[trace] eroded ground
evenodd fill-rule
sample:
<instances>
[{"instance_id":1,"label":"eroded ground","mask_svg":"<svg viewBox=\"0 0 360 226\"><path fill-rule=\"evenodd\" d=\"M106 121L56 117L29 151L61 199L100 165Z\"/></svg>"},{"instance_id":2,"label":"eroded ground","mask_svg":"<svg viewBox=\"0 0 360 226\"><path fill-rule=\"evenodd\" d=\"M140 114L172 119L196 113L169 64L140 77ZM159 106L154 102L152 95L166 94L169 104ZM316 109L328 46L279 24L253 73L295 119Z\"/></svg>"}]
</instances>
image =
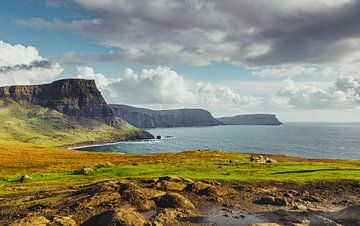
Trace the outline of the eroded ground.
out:
<instances>
[{"instance_id":1,"label":"eroded ground","mask_svg":"<svg viewBox=\"0 0 360 226\"><path fill-rule=\"evenodd\" d=\"M244 225L264 223L271 223L283 225L360 225L360 162L356 160L349 161L343 160L309 159L280 156L255 156L255 161L250 154L232 153L221 151L192 151L174 154L128 155L109 153L94 153L56 148L41 148L5 144L0 146L0 224L21 225L194 225Z\"/></svg>"}]
</instances>

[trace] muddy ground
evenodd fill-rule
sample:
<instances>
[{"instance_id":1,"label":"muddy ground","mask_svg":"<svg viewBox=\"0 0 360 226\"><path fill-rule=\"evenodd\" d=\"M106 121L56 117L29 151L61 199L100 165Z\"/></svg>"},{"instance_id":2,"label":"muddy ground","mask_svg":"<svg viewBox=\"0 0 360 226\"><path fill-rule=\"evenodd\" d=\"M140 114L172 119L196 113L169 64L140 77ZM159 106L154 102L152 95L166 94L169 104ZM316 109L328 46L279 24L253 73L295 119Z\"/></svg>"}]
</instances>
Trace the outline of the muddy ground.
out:
<instances>
[{"instance_id":1,"label":"muddy ground","mask_svg":"<svg viewBox=\"0 0 360 226\"><path fill-rule=\"evenodd\" d=\"M348 181L308 183L303 185L287 183L247 183L216 181L200 182L174 176L146 180L106 181L77 188L65 186L59 189L32 193L25 192L14 195L6 195L0 196L0 225L160 225L254 225L262 223L273 223L273 225L360 225L360 183ZM30 204L21 205L26 202Z\"/></svg>"}]
</instances>

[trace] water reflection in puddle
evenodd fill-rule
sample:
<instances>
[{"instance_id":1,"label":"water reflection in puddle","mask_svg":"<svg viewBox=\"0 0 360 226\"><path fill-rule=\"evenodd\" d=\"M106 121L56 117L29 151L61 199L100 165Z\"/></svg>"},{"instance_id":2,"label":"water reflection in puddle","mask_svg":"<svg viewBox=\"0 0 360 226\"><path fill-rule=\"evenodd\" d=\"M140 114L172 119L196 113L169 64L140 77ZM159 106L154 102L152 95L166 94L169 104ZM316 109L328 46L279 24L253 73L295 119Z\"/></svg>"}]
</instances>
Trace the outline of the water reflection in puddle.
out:
<instances>
[{"instance_id":1,"label":"water reflection in puddle","mask_svg":"<svg viewBox=\"0 0 360 226\"><path fill-rule=\"evenodd\" d=\"M180 221L197 224L221 225L246 225L256 223L266 222L266 218L260 215L247 213L240 210L234 209L225 208L221 206L214 206L207 210L203 216L185 217L179 220Z\"/></svg>"}]
</instances>

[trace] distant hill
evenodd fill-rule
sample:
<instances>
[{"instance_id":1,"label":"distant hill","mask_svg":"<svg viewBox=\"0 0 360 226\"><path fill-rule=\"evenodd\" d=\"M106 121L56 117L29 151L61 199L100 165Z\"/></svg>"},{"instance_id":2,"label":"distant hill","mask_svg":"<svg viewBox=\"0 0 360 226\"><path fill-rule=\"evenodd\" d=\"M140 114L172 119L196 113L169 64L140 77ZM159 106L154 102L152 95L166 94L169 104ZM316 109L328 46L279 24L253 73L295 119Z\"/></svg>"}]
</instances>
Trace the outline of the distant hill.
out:
<instances>
[{"instance_id":1,"label":"distant hill","mask_svg":"<svg viewBox=\"0 0 360 226\"><path fill-rule=\"evenodd\" d=\"M46 146L65 145L79 143L99 143L112 142L129 139L153 138L153 136L147 132L129 125L126 121L115 115L102 96L95 84L94 80L74 79L64 79L49 84L37 85L28 85L0 87L0 116L1 120L0 129L0 141L15 141Z\"/></svg>"},{"instance_id":2,"label":"distant hill","mask_svg":"<svg viewBox=\"0 0 360 226\"><path fill-rule=\"evenodd\" d=\"M239 115L231 117L227 117L217 118L219 121L226 125L280 125L282 124L277 118L274 114L250 114L248 115Z\"/></svg>"},{"instance_id":3,"label":"distant hill","mask_svg":"<svg viewBox=\"0 0 360 226\"><path fill-rule=\"evenodd\" d=\"M186 109L164 110L153 110L149 109L132 107L132 106L113 104L109 104L110 108L113 110L116 115L124 119L131 124L137 127L142 128L170 127L181 127L204 126L210 126L221 125L222 123L217 120L212 116L210 112L202 109Z\"/></svg>"}]
</instances>

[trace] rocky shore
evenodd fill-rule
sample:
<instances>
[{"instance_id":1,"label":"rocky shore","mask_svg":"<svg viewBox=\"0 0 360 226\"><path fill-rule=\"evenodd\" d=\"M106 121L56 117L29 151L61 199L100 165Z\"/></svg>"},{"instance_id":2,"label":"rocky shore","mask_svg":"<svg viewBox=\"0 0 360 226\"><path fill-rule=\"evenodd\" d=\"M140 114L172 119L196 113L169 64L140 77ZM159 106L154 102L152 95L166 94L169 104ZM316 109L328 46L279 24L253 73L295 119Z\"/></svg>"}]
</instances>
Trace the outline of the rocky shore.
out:
<instances>
[{"instance_id":1,"label":"rocky shore","mask_svg":"<svg viewBox=\"0 0 360 226\"><path fill-rule=\"evenodd\" d=\"M0 209L0 225L6 225L100 225L104 226L117 225L360 225L360 183L348 181L330 182L320 182L304 184L278 183L241 183L233 181L195 181L175 176L168 176L145 180L114 180L100 182L76 188L63 186L62 189L43 191L32 195L24 193L2 197L0 201L4 204ZM12 204L32 199L32 205L14 207Z\"/></svg>"}]
</instances>

